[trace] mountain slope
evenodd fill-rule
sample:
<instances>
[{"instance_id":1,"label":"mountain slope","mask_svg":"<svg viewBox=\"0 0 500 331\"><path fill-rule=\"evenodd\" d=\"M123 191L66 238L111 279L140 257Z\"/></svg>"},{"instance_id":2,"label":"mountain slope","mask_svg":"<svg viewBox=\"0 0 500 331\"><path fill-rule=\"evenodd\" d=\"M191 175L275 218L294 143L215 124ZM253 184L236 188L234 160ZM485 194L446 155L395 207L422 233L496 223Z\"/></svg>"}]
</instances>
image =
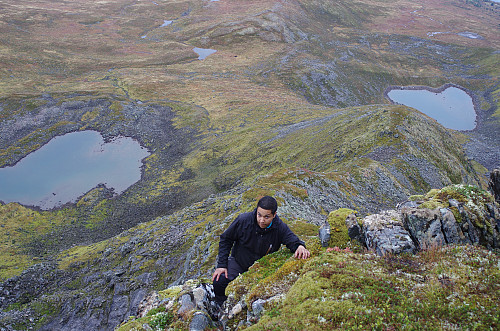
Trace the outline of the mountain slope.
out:
<instances>
[{"instance_id":1,"label":"mountain slope","mask_svg":"<svg viewBox=\"0 0 500 331\"><path fill-rule=\"evenodd\" d=\"M0 278L8 288L37 279L41 285L13 291L2 309L20 313L17 320L34 313L34 321L25 323L39 327L49 322L43 316L61 316L65 325L107 327L117 325L149 290L183 282L186 277L208 275L214 259L217 236L237 212L251 209L256 198L264 193L278 196L282 212L298 227L314 232L332 210L348 207L366 215L390 207L410 196L453 183L469 183L485 188L485 173L500 165L499 116L499 5L488 1L381 1L377 0L333 1L233 1L180 0L172 1L37 1L15 0L0 3L0 166L13 165L57 136L80 130L97 130L108 140L121 136L133 137L152 154L143 161L142 178L119 197L102 185L83 193L78 202L47 211L14 203L0 205ZM384 94L391 86L420 85L438 88L447 84L463 87L473 98L477 114L477 128L466 132L448 130L426 116L410 108L390 104ZM217 51L200 61L194 47Z\"/></svg>"}]
</instances>

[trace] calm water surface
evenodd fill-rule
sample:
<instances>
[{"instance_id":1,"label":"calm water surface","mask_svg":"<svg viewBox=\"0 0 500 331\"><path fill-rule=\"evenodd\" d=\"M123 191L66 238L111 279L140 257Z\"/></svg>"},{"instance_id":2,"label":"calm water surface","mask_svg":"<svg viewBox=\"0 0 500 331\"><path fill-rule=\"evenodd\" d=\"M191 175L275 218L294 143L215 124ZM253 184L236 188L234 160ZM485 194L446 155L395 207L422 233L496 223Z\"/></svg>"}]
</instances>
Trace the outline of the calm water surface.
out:
<instances>
[{"instance_id":1,"label":"calm water surface","mask_svg":"<svg viewBox=\"0 0 500 331\"><path fill-rule=\"evenodd\" d=\"M120 137L108 143L104 142L103 137L96 131L83 131L75 132L54 138L38 150L30 154L21 160L13 167L0 168L0 200L7 202L17 202L27 205L33 205L45 209L50 209L68 202L75 202L77 198L102 183L119 194L141 178L142 159L149 155L146 149L142 148L137 141L127 137Z\"/></svg>"},{"instance_id":2,"label":"calm water surface","mask_svg":"<svg viewBox=\"0 0 500 331\"><path fill-rule=\"evenodd\" d=\"M193 50L193 51L199 55L198 59L201 60L205 59L208 56L216 52L216 50L212 49L204 49L195 47Z\"/></svg>"},{"instance_id":3,"label":"calm water surface","mask_svg":"<svg viewBox=\"0 0 500 331\"><path fill-rule=\"evenodd\" d=\"M433 118L447 128L458 130L471 130L475 128L476 124L476 114L472 99L466 92L461 89L454 87L449 87L439 93L432 92L424 89L393 89L386 94L394 102L414 108Z\"/></svg>"}]
</instances>

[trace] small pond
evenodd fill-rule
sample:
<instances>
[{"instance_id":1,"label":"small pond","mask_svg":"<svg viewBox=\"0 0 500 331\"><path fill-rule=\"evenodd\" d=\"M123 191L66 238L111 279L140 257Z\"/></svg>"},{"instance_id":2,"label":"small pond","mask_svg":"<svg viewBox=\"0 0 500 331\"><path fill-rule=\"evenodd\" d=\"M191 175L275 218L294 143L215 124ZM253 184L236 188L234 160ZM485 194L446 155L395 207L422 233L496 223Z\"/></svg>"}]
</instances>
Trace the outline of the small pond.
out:
<instances>
[{"instance_id":1,"label":"small pond","mask_svg":"<svg viewBox=\"0 0 500 331\"><path fill-rule=\"evenodd\" d=\"M196 47L192 50L199 55L198 59L201 60L205 59L208 56L216 52L216 50L212 49L208 49L198 48Z\"/></svg>"},{"instance_id":2,"label":"small pond","mask_svg":"<svg viewBox=\"0 0 500 331\"><path fill-rule=\"evenodd\" d=\"M476 114L471 96L463 90L459 88L451 86L443 90L434 90L425 87L421 88L416 87L396 88L391 89L387 94L388 97L392 102L405 105L416 109L435 119L438 122L447 128L458 130L471 130L475 128L476 124Z\"/></svg>"},{"instance_id":3,"label":"small pond","mask_svg":"<svg viewBox=\"0 0 500 331\"><path fill-rule=\"evenodd\" d=\"M160 27L166 27L173 23L173 21L171 20L164 20L164 22L161 26L160 24ZM140 37L143 39L147 39L148 37L148 35L146 34Z\"/></svg>"},{"instance_id":4,"label":"small pond","mask_svg":"<svg viewBox=\"0 0 500 331\"><path fill-rule=\"evenodd\" d=\"M22 204L36 206L46 210L56 207L69 202L75 202L77 198L81 196L99 184L104 184L118 195L141 178L142 159L149 155L146 149L140 146L138 142L128 137L119 137L105 144L103 137L97 131L82 131L68 134L54 138L41 148L28 155L12 167L0 168L0 200L6 203L11 202L18 202Z\"/></svg>"}]
</instances>

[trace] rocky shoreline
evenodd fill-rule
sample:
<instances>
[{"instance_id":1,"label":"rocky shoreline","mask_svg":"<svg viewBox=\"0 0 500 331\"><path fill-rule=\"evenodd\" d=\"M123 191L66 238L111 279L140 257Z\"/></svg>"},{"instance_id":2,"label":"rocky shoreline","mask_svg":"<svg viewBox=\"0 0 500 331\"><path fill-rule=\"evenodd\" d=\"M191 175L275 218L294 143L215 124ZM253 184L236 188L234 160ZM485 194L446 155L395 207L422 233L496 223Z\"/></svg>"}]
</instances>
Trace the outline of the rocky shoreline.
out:
<instances>
[{"instance_id":1,"label":"rocky shoreline","mask_svg":"<svg viewBox=\"0 0 500 331\"><path fill-rule=\"evenodd\" d=\"M496 111L497 107L491 96L491 91L495 90L493 88L488 91L473 91L453 83L447 83L437 88L433 88L428 86L417 85L411 86L389 86L384 91L384 98L388 100L393 104L399 104L388 98L388 94L392 89L405 90L425 90L434 93L440 93L450 87L455 87L465 92L471 97L474 107L476 115L476 124L474 129L470 130L460 130L471 139L464 144L467 154L470 158L475 160L482 165L489 171L500 167L500 140L496 138L498 131L498 124L490 123L492 114ZM489 106L486 110L482 110L479 94L482 94ZM482 175L487 176L487 172Z\"/></svg>"},{"instance_id":2,"label":"rocky shoreline","mask_svg":"<svg viewBox=\"0 0 500 331\"><path fill-rule=\"evenodd\" d=\"M0 149L6 151L0 159L1 166L11 166L27 155L57 136L80 130L93 130L99 132L107 143L118 136L131 137L152 153L159 154L158 162L154 165L155 173L171 168L175 168L181 158L188 153L196 142L198 134L195 127L176 128L172 122L175 115L174 109L165 102L152 103L129 100L116 96L101 96L90 94L74 94L66 96L57 96L45 95L23 99L0 102L0 111L12 113L6 119L0 122ZM102 191L97 196L110 202L110 216L103 220L104 224L94 228L84 225L93 212L94 205L79 207L77 203L68 203L50 210L52 212L63 212L76 209L80 215L76 223L66 225L34 239L26 248L33 256L45 256L48 250L55 251L75 245L103 240L137 224L168 213L186 204L180 193L172 190L159 200L149 199L141 205L132 205L126 201L135 195L147 195L147 182L156 175L145 171L146 164L144 159L141 171L141 179L117 197L112 191L100 185L90 191ZM40 208L29 206L34 211L43 212ZM77 201L84 199L89 192L85 192ZM54 241L54 237L61 239Z\"/></svg>"}]
</instances>

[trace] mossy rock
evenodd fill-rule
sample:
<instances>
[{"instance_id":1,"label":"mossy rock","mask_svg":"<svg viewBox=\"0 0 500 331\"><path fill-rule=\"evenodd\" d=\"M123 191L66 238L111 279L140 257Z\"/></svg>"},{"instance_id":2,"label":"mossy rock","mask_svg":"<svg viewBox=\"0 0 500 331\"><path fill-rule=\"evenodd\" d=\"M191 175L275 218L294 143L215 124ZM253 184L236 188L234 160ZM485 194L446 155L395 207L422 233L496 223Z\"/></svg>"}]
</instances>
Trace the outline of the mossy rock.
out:
<instances>
[{"instance_id":1,"label":"mossy rock","mask_svg":"<svg viewBox=\"0 0 500 331\"><path fill-rule=\"evenodd\" d=\"M444 203L438 200L431 199L431 200L426 201L419 205L419 208L431 209L432 210L440 208L446 208L448 205L448 203Z\"/></svg>"},{"instance_id":2,"label":"mossy rock","mask_svg":"<svg viewBox=\"0 0 500 331\"><path fill-rule=\"evenodd\" d=\"M424 195L411 195L408 199L408 200L413 201L420 201L424 199Z\"/></svg>"},{"instance_id":3,"label":"mossy rock","mask_svg":"<svg viewBox=\"0 0 500 331\"><path fill-rule=\"evenodd\" d=\"M331 212L328 216L327 220L330 226L330 233L331 235L329 245L331 247L339 247L344 248L348 247L348 243L350 242L350 238L348 235L348 229L345 221L348 215L356 213L356 211L349 209L345 208L341 208Z\"/></svg>"},{"instance_id":4,"label":"mossy rock","mask_svg":"<svg viewBox=\"0 0 500 331\"><path fill-rule=\"evenodd\" d=\"M462 223L463 221L462 215L461 214L459 210L455 207L450 207L449 209L453 214L455 218L455 219L458 223Z\"/></svg>"},{"instance_id":5,"label":"mossy rock","mask_svg":"<svg viewBox=\"0 0 500 331\"><path fill-rule=\"evenodd\" d=\"M325 253L315 256L305 263L299 272L299 277L278 304L265 312L257 324L250 326L247 330L337 330L392 329L396 324L399 328L440 329L444 323L459 323L465 328L476 326L480 329L498 324L496 301L498 297L498 292L486 290L481 296L470 292L470 287L455 286L460 281L470 281L475 285L488 289L495 284L497 274L496 261L498 256L480 247L474 246L450 246L445 247L413 255L375 257L371 254ZM394 270L404 270L406 277L394 277ZM460 302L450 302L448 295L460 295ZM480 299L484 309L477 309L473 303ZM438 312L440 317L430 318L421 318ZM427 281L421 282L424 274ZM472 264L477 267L471 272ZM481 265L481 272L476 268Z\"/></svg>"},{"instance_id":6,"label":"mossy rock","mask_svg":"<svg viewBox=\"0 0 500 331\"><path fill-rule=\"evenodd\" d=\"M425 194L424 198L427 199L431 199L439 193L441 191L438 189L432 189L426 194Z\"/></svg>"},{"instance_id":7,"label":"mossy rock","mask_svg":"<svg viewBox=\"0 0 500 331\"><path fill-rule=\"evenodd\" d=\"M178 297L179 295L182 291L182 286L175 286L168 288L158 293L161 299L171 298L174 297Z\"/></svg>"}]
</instances>

